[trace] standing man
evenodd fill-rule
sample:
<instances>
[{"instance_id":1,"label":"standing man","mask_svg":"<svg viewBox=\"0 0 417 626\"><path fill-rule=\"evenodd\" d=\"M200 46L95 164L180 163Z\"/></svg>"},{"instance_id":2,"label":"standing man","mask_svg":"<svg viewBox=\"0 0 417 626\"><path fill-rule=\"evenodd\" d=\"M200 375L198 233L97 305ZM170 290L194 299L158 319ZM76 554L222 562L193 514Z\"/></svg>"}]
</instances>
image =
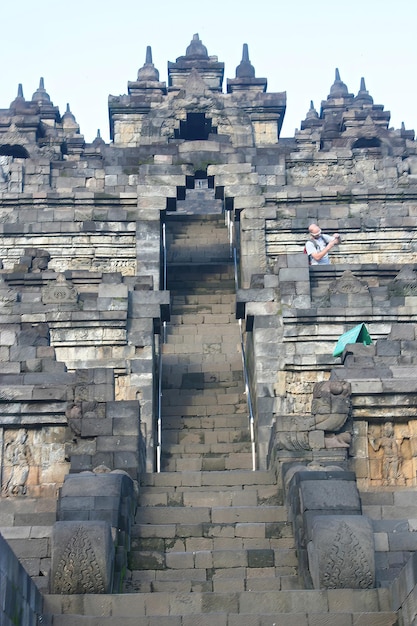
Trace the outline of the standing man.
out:
<instances>
[{"instance_id":1,"label":"standing man","mask_svg":"<svg viewBox=\"0 0 417 626\"><path fill-rule=\"evenodd\" d=\"M309 227L310 238L306 243L305 250L309 258L309 262L311 265L322 264L330 264L329 251L336 245L340 244L340 236L337 232L331 236L323 234L320 228L317 224L311 224Z\"/></svg>"}]
</instances>

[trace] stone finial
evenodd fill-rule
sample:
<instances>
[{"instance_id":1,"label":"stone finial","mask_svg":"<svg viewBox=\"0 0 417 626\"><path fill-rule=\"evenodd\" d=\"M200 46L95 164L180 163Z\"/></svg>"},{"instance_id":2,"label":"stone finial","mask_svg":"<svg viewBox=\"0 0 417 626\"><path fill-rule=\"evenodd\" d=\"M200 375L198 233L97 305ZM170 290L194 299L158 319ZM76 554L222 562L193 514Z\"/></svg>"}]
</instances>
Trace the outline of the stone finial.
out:
<instances>
[{"instance_id":1,"label":"stone finial","mask_svg":"<svg viewBox=\"0 0 417 626\"><path fill-rule=\"evenodd\" d=\"M102 139L100 129L97 129L97 134L95 139L93 140L92 145L95 146L100 146L105 144L104 140Z\"/></svg>"},{"instance_id":2,"label":"stone finial","mask_svg":"<svg viewBox=\"0 0 417 626\"><path fill-rule=\"evenodd\" d=\"M360 83L360 88L358 93L355 99L355 103L366 104L373 104L373 98L370 96L368 91L367 91L365 83L365 79L362 77Z\"/></svg>"},{"instance_id":3,"label":"stone finial","mask_svg":"<svg viewBox=\"0 0 417 626\"><path fill-rule=\"evenodd\" d=\"M198 33L193 35L193 38L190 44L186 50L186 57L196 58L196 57L208 59L208 52L206 47L202 43L199 37Z\"/></svg>"},{"instance_id":4,"label":"stone finial","mask_svg":"<svg viewBox=\"0 0 417 626\"><path fill-rule=\"evenodd\" d=\"M67 129L69 128L73 129L74 128L79 129L79 126L76 121L75 117L72 113L70 109L69 103L67 103L66 108L66 110L62 118L63 127Z\"/></svg>"},{"instance_id":5,"label":"stone finial","mask_svg":"<svg viewBox=\"0 0 417 626\"><path fill-rule=\"evenodd\" d=\"M144 81L149 82L159 82L159 71L155 67L152 60L152 51L151 46L147 46L146 50L146 54L145 63L142 68L138 69L137 80L140 82Z\"/></svg>"},{"instance_id":6,"label":"stone finial","mask_svg":"<svg viewBox=\"0 0 417 626\"><path fill-rule=\"evenodd\" d=\"M320 119L319 115L314 106L313 101L310 101L310 108L307 113L305 119L301 123L301 130L312 129L321 126L323 122Z\"/></svg>"},{"instance_id":7,"label":"stone finial","mask_svg":"<svg viewBox=\"0 0 417 626\"><path fill-rule=\"evenodd\" d=\"M314 104L312 100L310 102L310 108L306 115L306 120L317 119L319 118L319 116L314 106Z\"/></svg>"},{"instance_id":8,"label":"stone finial","mask_svg":"<svg viewBox=\"0 0 417 626\"><path fill-rule=\"evenodd\" d=\"M19 83L18 86L17 95L16 97L10 105L10 108L12 108L18 104L22 104L26 101L25 100L23 93L23 88L21 83Z\"/></svg>"},{"instance_id":9,"label":"stone finial","mask_svg":"<svg viewBox=\"0 0 417 626\"><path fill-rule=\"evenodd\" d=\"M240 63L236 69L236 78L255 78L255 70L251 63L250 64L248 49L248 44L244 43L243 46L242 59Z\"/></svg>"},{"instance_id":10,"label":"stone finial","mask_svg":"<svg viewBox=\"0 0 417 626\"><path fill-rule=\"evenodd\" d=\"M333 84L330 89L330 97L334 98L338 98L348 96L348 88L343 82L340 77L340 73L338 68L336 68L335 73L335 80Z\"/></svg>"},{"instance_id":11,"label":"stone finial","mask_svg":"<svg viewBox=\"0 0 417 626\"><path fill-rule=\"evenodd\" d=\"M32 97L32 101L37 102L40 104L51 104L50 96L49 95L46 91L44 87L44 79L45 78L41 77L38 89L35 91Z\"/></svg>"}]
</instances>

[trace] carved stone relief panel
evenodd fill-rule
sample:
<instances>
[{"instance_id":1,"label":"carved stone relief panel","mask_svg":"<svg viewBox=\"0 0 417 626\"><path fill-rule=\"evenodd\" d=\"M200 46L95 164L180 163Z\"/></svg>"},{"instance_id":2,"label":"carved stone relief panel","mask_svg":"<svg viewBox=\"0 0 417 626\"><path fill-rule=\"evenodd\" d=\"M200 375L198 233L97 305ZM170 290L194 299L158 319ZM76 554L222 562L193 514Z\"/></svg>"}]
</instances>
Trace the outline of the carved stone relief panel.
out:
<instances>
[{"instance_id":1,"label":"carved stone relief panel","mask_svg":"<svg viewBox=\"0 0 417 626\"><path fill-rule=\"evenodd\" d=\"M111 591L114 554L114 548L112 540L110 524L102 521L86 521L82 522L57 522L53 529L52 578L52 587L53 593L64 594L81 594L88 593L103 594Z\"/></svg>"},{"instance_id":2,"label":"carved stone relief panel","mask_svg":"<svg viewBox=\"0 0 417 626\"><path fill-rule=\"evenodd\" d=\"M322 516L314 517L312 525L312 539L308 546L309 567L315 589L335 589L339 588L358 589L368 589L374 587L375 579L374 549L372 525L370 520L362 515L350 516Z\"/></svg>"},{"instance_id":3,"label":"carved stone relief panel","mask_svg":"<svg viewBox=\"0 0 417 626\"><path fill-rule=\"evenodd\" d=\"M59 274L56 280L42 289L42 300L44 304L59 304L76 303L78 298L78 294L76 289L73 284L69 281L61 274Z\"/></svg>"},{"instance_id":4,"label":"carved stone relief panel","mask_svg":"<svg viewBox=\"0 0 417 626\"><path fill-rule=\"evenodd\" d=\"M370 424L368 428L369 479L371 486L412 486L416 484L415 474L416 456L414 438L410 435L415 429L415 421L405 424L396 424L391 421L386 421L381 424Z\"/></svg>"},{"instance_id":5,"label":"carved stone relief panel","mask_svg":"<svg viewBox=\"0 0 417 626\"><path fill-rule=\"evenodd\" d=\"M68 473L69 465L66 459L66 427L44 427L40 429L17 428L3 430L2 449L0 456L1 464L1 494L5 497L22 496L55 495L57 487L61 485L65 475Z\"/></svg>"}]
</instances>

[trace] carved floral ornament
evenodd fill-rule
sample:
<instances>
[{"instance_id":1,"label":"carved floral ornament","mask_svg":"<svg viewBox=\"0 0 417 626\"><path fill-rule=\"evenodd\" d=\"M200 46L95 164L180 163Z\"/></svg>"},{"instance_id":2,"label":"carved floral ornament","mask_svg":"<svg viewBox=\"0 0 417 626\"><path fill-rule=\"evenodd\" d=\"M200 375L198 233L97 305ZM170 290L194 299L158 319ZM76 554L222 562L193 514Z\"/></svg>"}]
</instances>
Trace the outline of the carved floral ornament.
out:
<instances>
[{"instance_id":1,"label":"carved floral ornament","mask_svg":"<svg viewBox=\"0 0 417 626\"><path fill-rule=\"evenodd\" d=\"M405 265L400 271L392 282L389 284L388 289L391 296L415 296L417 293L417 273L412 265Z\"/></svg>"},{"instance_id":2,"label":"carved floral ornament","mask_svg":"<svg viewBox=\"0 0 417 626\"><path fill-rule=\"evenodd\" d=\"M59 274L56 279L42 289L42 302L45 304L57 304L76 303L78 299L78 292L71 282L65 279L64 275Z\"/></svg>"},{"instance_id":3,"label":"carved floral ornament","mask_svg":"<svg viewBox=\"0 0 417 626\"><path fill-rule=\"evenodd\" d=\"M65 594L104 593L106 592L105 584L102 572L95 553L94 547L86 530L80 525L76 530L74 534L70 536L64 548L55 574L54 585L54 589L55 593Z\"/></svg>"},{"instance_id":4,"label":"carved floral ornament","mask_svg":"<svg viewBox=\"0 0 417 626\"><path fill-rule=\"evenodd\" d=\"M339 279L337 279L329 284L329 294L335 294L339 293L343 294L358 293L366 293L370 291L367 284L356 277L354 275L350 270L345 270Z\"/></svg>"}]
</instances>

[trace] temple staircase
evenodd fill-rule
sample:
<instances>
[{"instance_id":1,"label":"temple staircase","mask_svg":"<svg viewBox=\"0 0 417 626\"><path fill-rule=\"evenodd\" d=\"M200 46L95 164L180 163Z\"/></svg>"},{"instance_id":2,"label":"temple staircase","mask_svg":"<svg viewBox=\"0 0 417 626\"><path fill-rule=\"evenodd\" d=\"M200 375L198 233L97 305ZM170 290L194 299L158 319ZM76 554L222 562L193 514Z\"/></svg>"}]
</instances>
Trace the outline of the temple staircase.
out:
<instances>
[{"instance_id":1,"label":"temple staircase","mask_svg":"<svg viewBox=\"0 0 417 626\"><path fill-rule=\"evenodd\" d=\"M227 232L222 214L183 214L167 217L168 287L172 296L171 317L163 347L162 390L162 441L161 472L142 475L136 519L132 528L129 566L122 594L107 596L46 596L46 608L53 626L104 626L117 623L132 626L313 626L325 624L357 626L394 626L397 616L390 611L390 596L387 589L318 591L300 589L292 525L272 471L252 471L252 457L238 323L235 318L235 285Z\"/></svg>"}]
</instances>

